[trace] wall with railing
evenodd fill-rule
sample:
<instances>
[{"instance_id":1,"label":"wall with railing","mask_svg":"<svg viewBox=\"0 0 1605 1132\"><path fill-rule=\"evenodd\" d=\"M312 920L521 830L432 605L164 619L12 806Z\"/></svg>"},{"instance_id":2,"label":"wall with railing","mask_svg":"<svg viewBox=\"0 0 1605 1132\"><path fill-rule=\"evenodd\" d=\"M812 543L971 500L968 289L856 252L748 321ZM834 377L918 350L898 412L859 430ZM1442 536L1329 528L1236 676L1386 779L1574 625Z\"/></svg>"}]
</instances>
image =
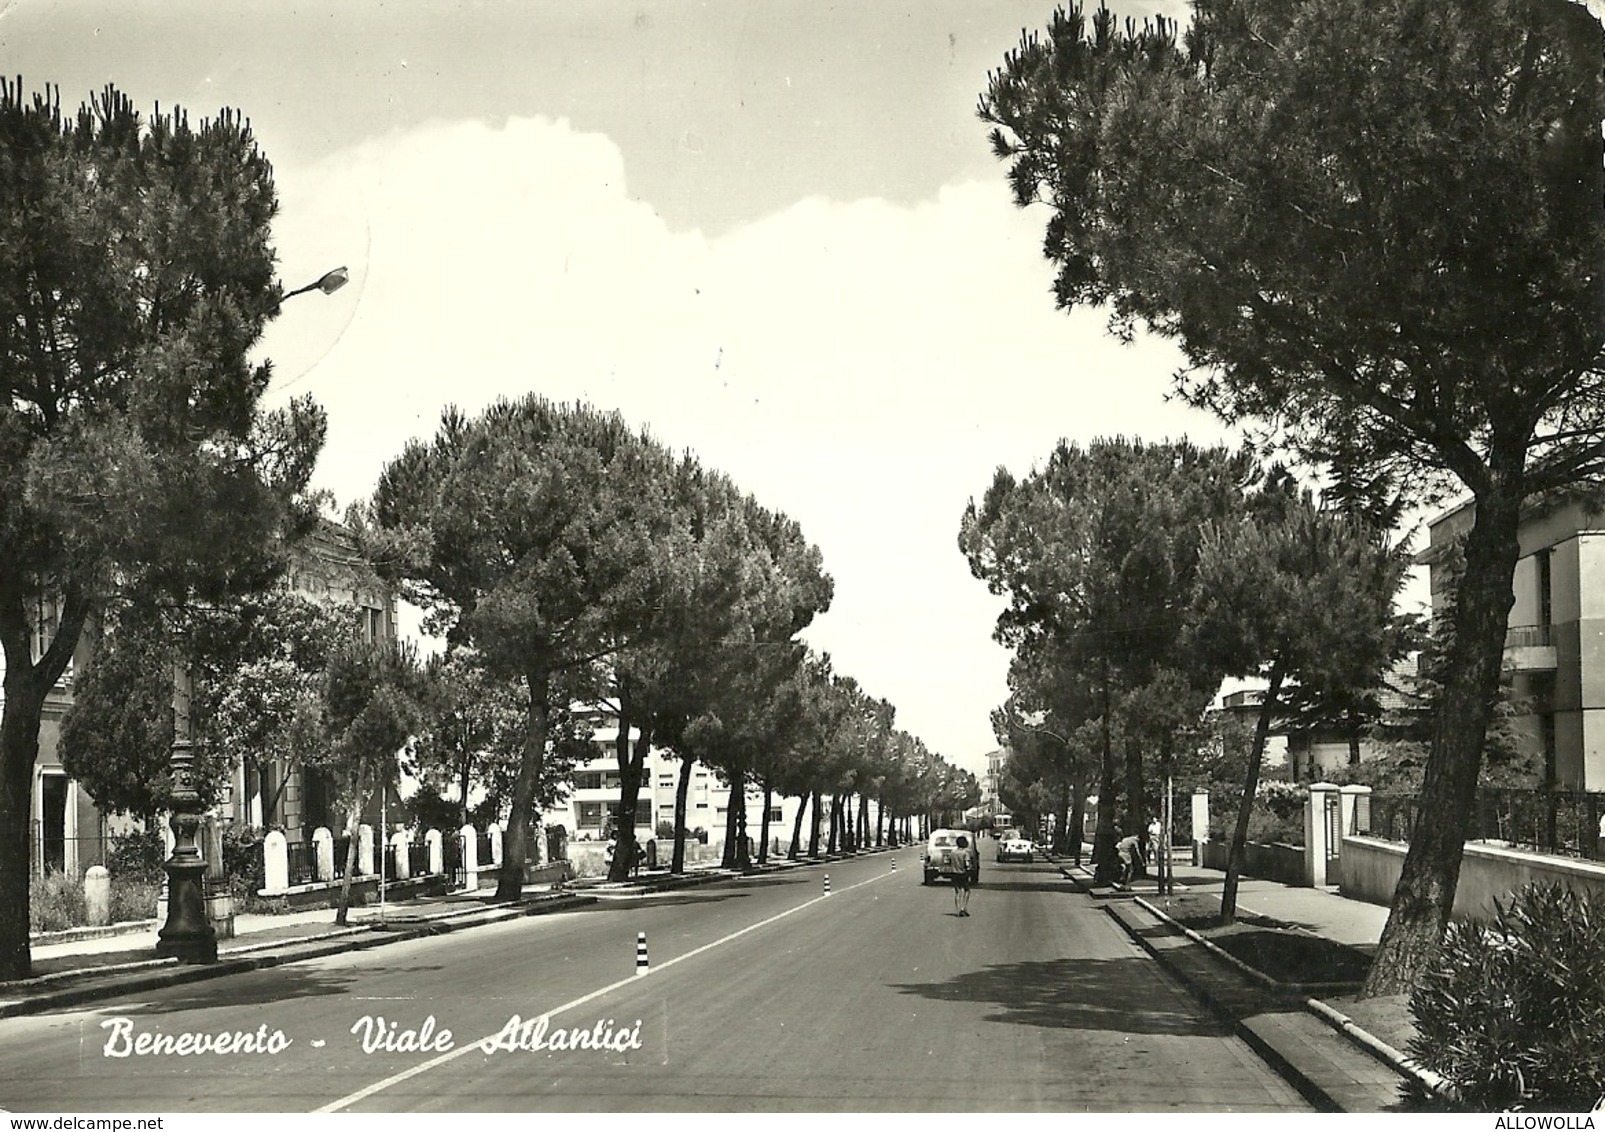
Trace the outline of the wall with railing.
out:
<instances>
[{"instance_id":1,"label":"wall with railing","mask_svg":"<svg viewBox=\"0 0 1605 1132\"><path fill-rule=\"evenodd\" d=\"M1479 788L1466 840L1534 851L1545 854L1595 860L1605 859L1605 794L1592 792ZM1408 842L1416 817L1418 795L1370 795L1369 804L1357 809L1353 831L1391 841Z\"/></svg>"},{"instance_id":2,"label":"wall with railing","mask_svg":"<svg viewBox=\"0 0 1605 1132\"><path fill-rule=\"evenodd\" d=\"M1495 902L1508 906L1514 893L1527 883L1558 882L1576 890L1590 892L1605 900L1605 864L1486 844L1470 843L1465 845L1452 913L1455 917L1488 920L1494 916ZM1407 849L1406 843L1352 834L1342 839L1339 889L1344 896L1384 906L1391 906Z\"/></svg>"}]
</instances>

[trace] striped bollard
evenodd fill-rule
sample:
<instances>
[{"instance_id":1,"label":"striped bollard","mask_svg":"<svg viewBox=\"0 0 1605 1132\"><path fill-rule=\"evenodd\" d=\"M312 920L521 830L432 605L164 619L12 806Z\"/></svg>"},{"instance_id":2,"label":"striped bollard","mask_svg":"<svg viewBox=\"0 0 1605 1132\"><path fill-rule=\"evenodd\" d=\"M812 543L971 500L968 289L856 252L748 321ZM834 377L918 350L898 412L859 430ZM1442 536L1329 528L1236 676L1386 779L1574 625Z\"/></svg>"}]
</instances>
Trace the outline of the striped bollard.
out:
<instances>
[{"instance_id":1,"label":"striped bollard","mask_svg":"<svg viewBox=\"0 0 1605 1132\"><path fill-rule=\"evenodd\" d=\"M830 886L830 878L828 873L825 873L823 880L823 890L825 895L829 895L831 891Z\"/></svg>"},{"instance_id":2,"label":"striped bollard","mask_svg":"<svg viewBox=\"0 0 1605 1132\"><path fill-rule=\"evenodd\" d=\"M895 872L897 867L896 863L896 859L894 856L891 860L891 871Z\"/></svg>"},{"instance_id":3,"label":"striped bollard","mask_svg":"<svg viewBox=\"0 0 1605 1132\"><path fill-rule=\"evenodd\" d=\"M643 975L647 973L649 964L646 936L644 931L638 933L636 955L636 975Z\"/></svg>"}]
</instances>

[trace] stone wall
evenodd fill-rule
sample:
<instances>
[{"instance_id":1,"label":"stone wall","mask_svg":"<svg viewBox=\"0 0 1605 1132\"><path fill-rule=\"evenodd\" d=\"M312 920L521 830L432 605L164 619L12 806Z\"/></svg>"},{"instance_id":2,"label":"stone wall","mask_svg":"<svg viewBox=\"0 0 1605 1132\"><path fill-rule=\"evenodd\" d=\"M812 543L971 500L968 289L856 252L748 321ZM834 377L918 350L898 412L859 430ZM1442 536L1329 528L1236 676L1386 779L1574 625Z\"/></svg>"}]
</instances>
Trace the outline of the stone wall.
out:
<instances>
[{"instance_id":1,"label":"stone wall","mask_svg":"<svg viewBox=\"0 0 1605 1132\"><path fill-rule=\"evenodd\" d=\"M1492 919L1495 900L1508 905L1513 893L1527 883L1559 881L1578 891L1586 891L1605 901L1605 865L1594 862L1532 853L1488 844L1470 843L1466 844L1452 913L1456 918ZM1385 906L1391 905L1407 848L1405 844L1366 837L1344 836L1340 860L1335 865L1343 896Z\"/></svg>"},{"instance_id":2,"label":"stone wall","mask_svg":"<svg viewBox=\"0 0 1605 1132\"><path fill-rule=\"evenodd\" d=\"M1309 886L1305 870L1305 853L1301 847L1278 844L1264 844L1251 842L1246 844L1242 875L1270 880L1293 886ZM1222 871L1226 871L1229 843L1223 840L1203 843L1201 866Z\"/></svg>"}]
</instances>

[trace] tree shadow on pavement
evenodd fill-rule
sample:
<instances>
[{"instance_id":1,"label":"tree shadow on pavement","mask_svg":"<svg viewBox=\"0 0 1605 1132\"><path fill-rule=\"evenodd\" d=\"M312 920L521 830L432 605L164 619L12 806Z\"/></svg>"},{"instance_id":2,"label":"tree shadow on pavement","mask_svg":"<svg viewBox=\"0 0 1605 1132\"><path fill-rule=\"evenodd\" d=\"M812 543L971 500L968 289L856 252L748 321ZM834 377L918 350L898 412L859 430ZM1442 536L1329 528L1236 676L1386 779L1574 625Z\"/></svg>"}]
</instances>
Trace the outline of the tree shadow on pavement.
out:
<instances>
[{"instance_id":1,"label":"tree shadow on pavement","mask_svg":"<svg viewBox=\"0 0 1605 1132\"><path fill-rule=\"evenodd\" d=\"M748 893L732 891L708 891L704 892L670 892L640 895L619 895L602 898L595 903L573 908L572 912L580 915L617 911L620 906L641 907L657 907L681 905L711 904L731 900L748 898Z\"/></svg>"},{"instance_id":2,"label":"tree shadow on pavement","mask_svg":"<svg viewBox=\"0 0 1605 1132\"><path fill-rule=\"evenodd\" d=\"M1157 971L1150 959L1135 957L1112 959L1072 958L998 965L936 983L894 984L894 990L935 1000L993 1004L999 1009L985 1016L987 1021L1009 1024L1147 1034L1221 1036L1230 1032L1227 1026L1207 1016L1182 994L1156 993Z\"/></svg>"},{"instance_id":3,"label":"tree shadow on pavement","mask_svg":"<svg viewBox=\"0 0 1605 1132\"><path fill-rule=\"evenodd\" d=\"M356 972L333 972L295 963L290 963L241 974L180 985L161 991L162 998L131 1002L118 1006L114 1012L131 1016L173 1014L191 1011L282 1003L286 1000L306 997L343 995L357 976ZM434 966L418 970L440 970Z\"/></svg>"},{"instance_id":4,"label":"tree shadow on pavement","mask_svg":"<svg viewBox=\"0 0 1605 1132\"><path fill-rule=\"evenodd\" d=\"M989 879L984 870L981 879L974 886L977 891L1033 892L1055 894L1075 895L1077 891L1070 883L1057 878L1037 880L1013 880Z\"/></svg>"}]
</instances>

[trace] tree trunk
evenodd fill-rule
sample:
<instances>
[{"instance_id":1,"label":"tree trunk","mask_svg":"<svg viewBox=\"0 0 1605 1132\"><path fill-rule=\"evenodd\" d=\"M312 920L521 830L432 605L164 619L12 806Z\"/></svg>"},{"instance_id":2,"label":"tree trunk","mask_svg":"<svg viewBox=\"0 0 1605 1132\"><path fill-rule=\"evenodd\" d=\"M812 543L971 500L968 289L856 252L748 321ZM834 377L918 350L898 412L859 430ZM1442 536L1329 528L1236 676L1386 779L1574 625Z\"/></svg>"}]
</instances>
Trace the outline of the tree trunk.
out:
<instances>
[{"instance_id":1,"label":"tree trunk","mask_svg":"<svg viewBox=\"0 0 1605 1132\"><path fill-rule=\"evenodd\" d=\"M550 674L542 669L527 674L529 693L526 709L526 734L518 774L515 780L507 829L504 836L504 856L494 900L511 901L520 899L525 877L524 871L533 801L544 762L549 716Z\"/></svg>"},{"instance_id":2,"label":"tree trunk","mask_svg":"<svg viewBox=\"0 0 1605 1132\"><path fill-rule=\"evenodd\" d=\"M1116 845L1118 840L1114 821L1117 804L1115 760L1112 745L1112 726L1109 664L1106 659L1103 663L1101 753L1099 791L1093 860L1096 883L1105 884L1112 882L1118 874Z\"/></svg>"},{"instance_id":3,"label":"tree trunk","mask_svg":"<svg viewBox=\"0 0 1605 1132\"><path fill-rule=\"evenodd\" d=\"M870 844L868 807L869 799L867 794L861 793L859 800L859 810L858 835L856 839L856 844L859 849L867 849Z\"/></svg>"},{"instance_id":4,"label":"tree trunk","mask_svg":"<svg viewBox=\"0 0 1605 1132\"><path fill-rule=\"evenodd\" d=\"M771 781L766 777L763 784L763 814L761 825L757 863L761 865L768 863L770 828L770 819L773 790Z\"/></svg>"},{"instance_id":5,"label":"tree trunk","mask_svg":"<svg viewBox=\"0 0 1605 1132\"><path fill-rule=\"evenodd\" d=\"M805 792L800 795L799 807L796 815L790 844L787 855L789 860L797 860L799 856L803 818L808 808L809 795Z\"/></svg>"},{"instance_id":6,"label":"tree trunk","mask_svg":"<svg viewBox=\"0 0 1605 1132\"><path fill-rule=\"evenodd\" d=\"M746 798L745 794L746 784L745 769L740 772L740 793L732 797L736 804L732 809L736 817L735 863L734 867L744 872L752 867L751 856L748 845L749 841Z\"/></svg>"},{"instance_id":7,"label":"tree trunk","mask_svg":"<svg viewBox=\"0 0 1605 1132\"><path fill-rule=\"evenodd\" d=\"M0 905L13 911L0 916L0 979L22 979L32 975L29 933L31 783L39 745L39 732L44 699L26 666L8 663L5 673L5 699L0 714Z\"/></svg>"},{"instance_id":8,"label":"tree trunk","mask_svg":"<svg viewBox=\"0 0 1605 1132\"><path fill-rule=\"evenodd\" d=\"M1075 866L1080 866L1082 862L1082 851L1084 842L1086 791L1083 777L1078 775L1072 787L1072 796L1070 816L1070 848Z\"/></svg>"},{"instance_id":9,"label":"tree trunk","mask_svg":"<svg viewBox=\"0 0 1605 1132\"><path fill-rule=\"evenodd\" d=\"M1442 663L1443 681L1416 818L1389 915L1361 994L1366 997L1409 991L1436 953L1453 905L1487 729L1498 690L1508 616L1514 602L1512 582L1519 551L1517 538L1522 491L1516 474L1476 499L1477 514L1464 546L1464 571L1453 601L1451 645Z\"/></svg>"},{"instance_id":10,"label":"tree trunk","mask_svg":"<svg viewBox=\"0 0 1605 1132\"><path fill-rule=\"evenodd\" d=\"M1124 741L1125 801L1125 834L1134 835L1146 841L1147 816L1144 810L1144 784L1142 742L1135 727L1129 727Z\"/></svg>"},{"instance_id":11,"label":"tree trunk","mask_svg":"<svg viewBox=\"0 0 1605 1132\"><path fill-rule=\"evenodd\" d=\"M686 754L681 759L676 792L674 846L670 873L677 875L682 874L685 868L686 811L693 764L695 760Z\"/></svg>"},{"instance_id":12,"label":"tree trunk","mask_svg":"<svg viewBox=\"0 0 1605 1132\"><path fill-rule=\"evenodd\" d=\"M838 852L839 842L841 796L838 792L831 796L831 802L828 835L826 850L827 854L834 854Z\"/></svg>"},{"instance_id":13,"label":"tree trunk","mask_svg":"<svg viewBox=\"0 0 1605 1132\"><path fill-rule=\"evenodd\" d=\"M358 854L358 836L357 831L366 798L360 798L349 808L347 824L348 841L345 867L337 903L335 923L341 926L346 925L350 903L351 885ZM383 870L383 851L381 842L380 870Z\"/></svg>"},{"instance_id":14,"label":"tree trunk","mask_svg":"<svg viewBox=\"0 0 1605 1132\"><path fill-rule=\"evenodd\" d=\"M1174 733L1167 730L1161 741L1159 761L1159 780L1157 786L1158 801L1157 807L1161 830L1159 840L1148 846L1148 859L1156 863L1155 876L1159 883L1159 893L1168 895L1173 889L1171 873L1172 863L1169 853L1169 835L1171 816L1166 809L1169 792L1174 740Z\"/></svg>"},{"instance_id":15,"label":"tree trunk","mask_svg":"<svg viewBox=\"0 0 1605 1132\"><path fill-rule=\"evenodd\" d=\"M877 798L875 844L878 849L885 845L884 833L886 825L886 812L884 794Z\"/></svg>"},{"instance_id":16,"label":"tree trunk","mask_svg":"<svg viewBox=\"0 0 1605 1132\"><path fill-rule=\"evenodd\" d=\"M744 769L737 765L728 769L729 785L721 867L727 869L740 868L737 839L740 835L740 815L745 811L744 798L745 784Z\"/></svg>"},{"instance_id":17,"label":"tree trunk","mask_svg":"<svg viewBox=\"0 0 1605 1132\"><path fill-rule=\"evenodd\" d=\"M71 660L89 615L89 605L82 588L70 582L63 596L62 615L44 655L32 663L32 628L24 610L40 594L24 589L21 571L8 571L0 577L0 645L4 658L3 702L0 706L0 906L12 910L0 916L0 980L27 978L31 973L29 902L31 791L34 767L38 757L40 725L46 697Z\"/></svg>"},{"instance_id":18,"label":"tree trunk","mask_svg":"<svg viewBox=\"0 0 1605 1132\"><path fill-rule=\"evenodd\" d=\"M810 840L809 847L809 856L815 858L819 856L820 827L821 823L820 807L821 803L821 791L815 790L812 795Z\"/></svg>"},{"instance_id":19,"label":"tree trunk","mask_svg":"<svg viewBox=\"0 0 1605 1132\"><path fill-rule=\"evenodd\" d=\"M1052 847L1055 854L1065 854L1069 848L1070 821L1071 815L1071 788L1069 777L1067 776L1060 781L1060 806L1059 813L1060 819L1055 826Z\"/></svg>"},{"instance_id":20,"label":"tree trunk","mask_svg":"<svg viewBox=\"0 0 1605 1132\"><path fill-rule=\"evenodd\" d=\"M1221 900L1220 919L1223 924L1234 923L1237 894L1251 816L1270 722L1275 710L1284 674L1281 659L1273 661L1269 677L1269 683L1256 725L1254 737L1250 750L1244 790L1232 839L1229 846L1226 875Z\"/></svg>"},{"instance_id":21,"label":"tree trunk","mask_svg":"<svg viewBox=\"0 0 1605 1132\"><path fill-rule=\"evenodd\" d=\"M644 762L651 743L651 728L645 721L638 725L640 734L632 749L629 739L632 709L628 692L620 692L619 732L615 744L615 755L620 774L620 802L615 828L614 854L608 876L611 881L625 881L634 874L637 857L636 818Z\"/></svg>"}]
</instances>

